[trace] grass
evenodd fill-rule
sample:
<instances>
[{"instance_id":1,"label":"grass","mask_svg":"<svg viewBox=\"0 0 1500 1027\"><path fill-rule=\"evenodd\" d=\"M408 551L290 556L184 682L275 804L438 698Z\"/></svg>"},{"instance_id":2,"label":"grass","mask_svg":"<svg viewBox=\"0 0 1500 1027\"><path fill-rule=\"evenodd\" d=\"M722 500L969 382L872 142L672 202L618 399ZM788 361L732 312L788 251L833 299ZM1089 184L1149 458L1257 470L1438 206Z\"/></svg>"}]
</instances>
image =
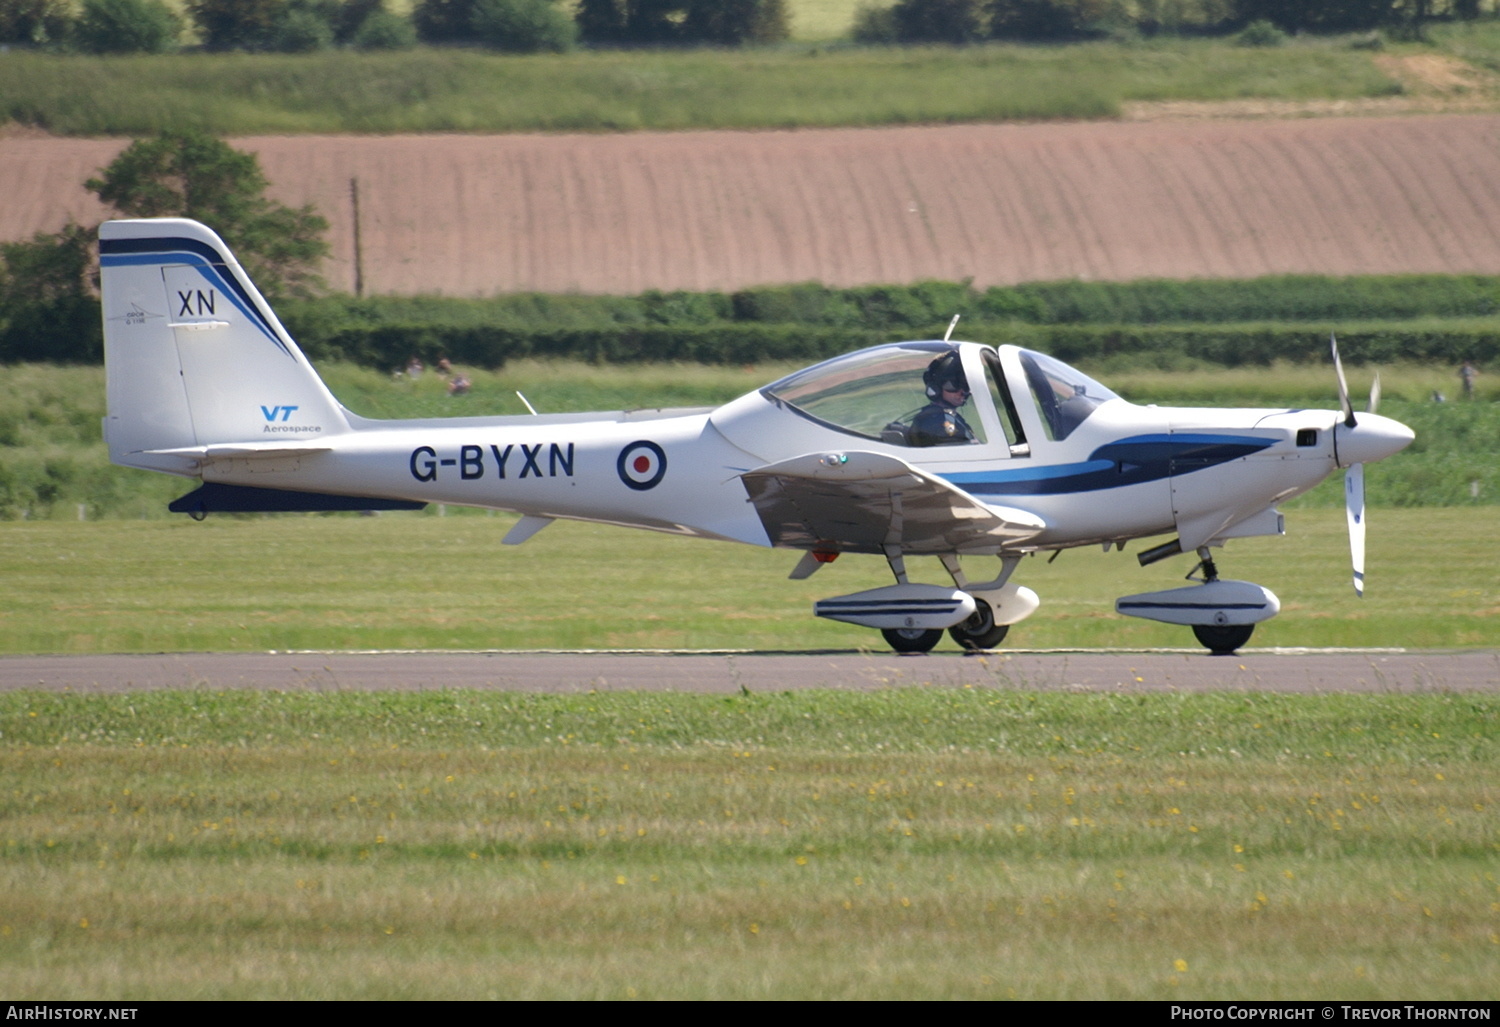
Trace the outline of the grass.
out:
<instances>
[{"instance_id":1,"label":"grass","mask_svg":"<svg viewBox=\"0 0 1500 1027\"><path fill-rule=\"evenodd\" d=\"M1223 42L1170 40L1135 44L1094 43L1063 47L1001 45L873 49L796 46L738 51L619 51L523 57L428 49L386 54L341 52L309 55L204 55L76 57L16 52L0 56L0 117L67 135L131 135L192 128L224 135L279 133L597 131L776 128L1114 117L1126 101L1180 99L1340 99L1392 95L1402 88L1363 53L1325 39L1272 50L1248 50Z\"/></svg>"},{"instance_id":2,"label":"grass","mask_svg":"<svg viewBox=\"0 0 1500 1027\"><path fill-rule=\"evenodd\" d=\"M123 696L12 694L0 696L0 961L10 993L34 999L868 998L1488 1000L1497 952L1496 697L1485 695L1067 695L1028 692L1000 679L993 688L745 696L629 695L147 693Z\"/></svg>"},{"instance_id":3,"label":"grass","mask_svg":"<svg viewBox=\"0 0 1500 1027\"><path fill-rule=\"evenodd\" d=\"M519 549L500 545L512 517L450 516L384 515L375 518L308 516L136 522L0 524L0 567L4 567L4 598L0 600L0 651L13 653L324 649L723 648L850 649L883 644L873 631L813 618L814 600L890 583L889 573L879 558L848 556L805 583L786 581L796 554L561 521ZM1287 537L1235 540L1218 557L1222 574L1261 582L1282 597L1283 613L1258 628L1253 646L1493 646L1500 637L1500 577L1491 552L1500 509L1371 510L1366 598L1352 595L1343 512L1332 508L1289 513ZM1179 558L1143 569L1127 554L1077 550L1023 564L1017 579L1040 593L1043 608L1011 632L1009 643L1023 648L1193 645L1188 630L1114 614L1112 601L1119 596L1178 585L1190 562ZM910 562L915 580L947 580L935 560Z\"/></svg>"}]
</instances>

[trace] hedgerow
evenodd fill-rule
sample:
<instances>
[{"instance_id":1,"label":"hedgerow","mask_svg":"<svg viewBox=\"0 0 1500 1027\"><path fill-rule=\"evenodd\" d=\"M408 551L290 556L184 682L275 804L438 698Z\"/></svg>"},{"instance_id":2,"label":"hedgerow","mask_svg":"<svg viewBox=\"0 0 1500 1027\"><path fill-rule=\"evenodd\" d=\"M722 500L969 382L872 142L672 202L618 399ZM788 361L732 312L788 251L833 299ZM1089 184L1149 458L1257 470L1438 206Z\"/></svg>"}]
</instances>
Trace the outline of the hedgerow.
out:
<instances>
[{"instance_id":1,"label":"hedgerow","mask_svg":"<svg viewBox=\"0 0 1500 1027\"><path fill-rule=\"evenodd\" d=\"M520 294L484 299L332 296L277 304L288 329L313 359L340 359L372 367L397 367L414 355L430 361L445 356L477 366L496 367L521 357L556 357L602 362L681 361L724 364L816 359L890 339L940 337L954 314L963 315L955 337L993 343L1016 342L1078 361L1103 359L1165 369L1206 364L1229 366L1324 358L1328 333L1337 331L1349 362L1413 360L1493 362L1500 352L1500 276L1394 276L1390 277L1277 276L1250 280L1148 280L1123 283L1062 281L975 290L969 283L930 281L907 285L834 288L812 282L728 292L649 292L633 296ZM0 361L98 362L100 355L97 303L75 310L11 302L0 274Z\"/></svg>"}]
</instances>

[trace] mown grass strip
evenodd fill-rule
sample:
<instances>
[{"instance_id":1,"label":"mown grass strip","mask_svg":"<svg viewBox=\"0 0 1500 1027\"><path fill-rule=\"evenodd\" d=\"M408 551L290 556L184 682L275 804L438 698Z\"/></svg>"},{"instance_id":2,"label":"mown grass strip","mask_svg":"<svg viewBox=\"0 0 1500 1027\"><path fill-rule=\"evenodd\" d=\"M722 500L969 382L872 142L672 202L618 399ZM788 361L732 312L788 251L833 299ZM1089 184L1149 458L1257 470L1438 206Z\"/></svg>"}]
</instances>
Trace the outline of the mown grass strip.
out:
<instances>
[{"instance_id":1,"label":"mown grass strip","mask_svg":"<svg viewBox=\"0 0 1500 1027\"><path fill-rule=\"evenodd\" d=\"M0 560L6 583L0 603L0 651L18 653L334 649L714 648L807 649L881 646L877 633L812 617L814 599L890 584L889 572L879 558L847 556L807 582L789 582L794 553L561 521L519 549L499 544L513 517L445 516L211 518L207 521L0 524ZM1500 573L1491 557L1497 514L1491 506L1468 509L1371 510L1366 597L1359 601L1350 588L1347 535L1341 506L1289 513L1287 537L1234 540L1218 558L1221 574L1258 581L1282 597L1283 613L1257 628L1254 646L1493 646L1500 638ZM1190 564L1186 558L1138 568L1132 548L1123 554L1073 549L1053 562L1026 560L1016 578L1043 597L1040 612L1013 629L1007 643L1024 648L1191 645L1188 630L1114 614L1115 597L1179 585ZM936 561L911 563L915 580L946 580Z\"/></svg>"},{"instance_id":2,"label":"mown grass strip","mask_svg":"<svg viewBox=\"0 0 1500 1027\"><path fill-rule=\"evenodd\" d=\"M1491 695L1115 696L1023 692L999 680L995 689L783 694L779 696L159 693L128 696L0 695L0 955L12 990L31 997L162 998L1205 998L1486 999L1492 987L1495 901L1496 701Z\"/></svg>"}]
</instances>

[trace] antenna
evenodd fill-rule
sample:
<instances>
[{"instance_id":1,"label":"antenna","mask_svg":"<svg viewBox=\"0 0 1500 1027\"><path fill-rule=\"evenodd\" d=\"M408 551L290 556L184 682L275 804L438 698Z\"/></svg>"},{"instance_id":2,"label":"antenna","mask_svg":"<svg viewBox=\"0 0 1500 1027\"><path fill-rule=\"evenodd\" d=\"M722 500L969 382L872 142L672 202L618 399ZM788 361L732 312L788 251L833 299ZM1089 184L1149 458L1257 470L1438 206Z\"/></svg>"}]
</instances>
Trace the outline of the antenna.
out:
<instances>
[{"instance_id":1,"label":"antenna","mask_svg":"<svg viewBox=\"0 0 1500 1027\"><path fill-rule=\"evenodd\" d=\"M521 392L517 389L516 394L521 401L532 415L537 415L538 412Z\"/></svg>"},{"instance_id":2,"label":"antenna","mask_svg":"<svg viewBox=\"0 0 1500 1027\"><path fill-rule=\"evenodd\" d=\"M951 335L959 320L961 315L955 314L953 317L943 338L943 342L945 343L949 342Z\"/></svg>"}]
</instances>

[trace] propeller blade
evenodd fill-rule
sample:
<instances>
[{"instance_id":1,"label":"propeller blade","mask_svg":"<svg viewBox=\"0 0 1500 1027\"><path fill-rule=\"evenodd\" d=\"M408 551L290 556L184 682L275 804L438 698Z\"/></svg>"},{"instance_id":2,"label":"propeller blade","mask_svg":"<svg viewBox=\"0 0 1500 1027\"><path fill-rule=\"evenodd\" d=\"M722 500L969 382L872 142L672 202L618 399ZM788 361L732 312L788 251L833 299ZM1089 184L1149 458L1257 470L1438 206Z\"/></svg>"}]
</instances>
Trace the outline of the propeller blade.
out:
<instances>
[{"instance_id":1,"label":"propeller blade","mask_svg":"<svg viewBox=\"0 0 1500 1027\"><path fill-rule=\"evenodd\" d=\"M1346 426L1352 428L1356 426L1356 419L1349 396L1347 381L1342 366L1337 347L1336 336L1331 332L1330 339L1332 358L1336 373L1341 408L1344 414L1344 422Z\"/></svg>"},{"instance_id":2,"label":"propeller blade","mask_svg":"<svg viewBox=\"0 0 1500 1027\"><path fill-rule=\"evenodd\" d=\"M1353 585L1358 596L1363 597L1364 583L1365 534L1365 508L1363 464L1355 463L1347 469L1345 481L1346 506L1353 570Z\"/></svg>"},{"instance_id":3,"label":"propeller blade","mask_svg":"<svg viewBox=\"0 0 1500 1027\"><path fill-rule=\"evenodd\" d=\"M1376 412L1381 394L1381 381L1378 371L1373 381L1368 405L1368 412L1372 414Z\"/></svg>"}]
</instances>

